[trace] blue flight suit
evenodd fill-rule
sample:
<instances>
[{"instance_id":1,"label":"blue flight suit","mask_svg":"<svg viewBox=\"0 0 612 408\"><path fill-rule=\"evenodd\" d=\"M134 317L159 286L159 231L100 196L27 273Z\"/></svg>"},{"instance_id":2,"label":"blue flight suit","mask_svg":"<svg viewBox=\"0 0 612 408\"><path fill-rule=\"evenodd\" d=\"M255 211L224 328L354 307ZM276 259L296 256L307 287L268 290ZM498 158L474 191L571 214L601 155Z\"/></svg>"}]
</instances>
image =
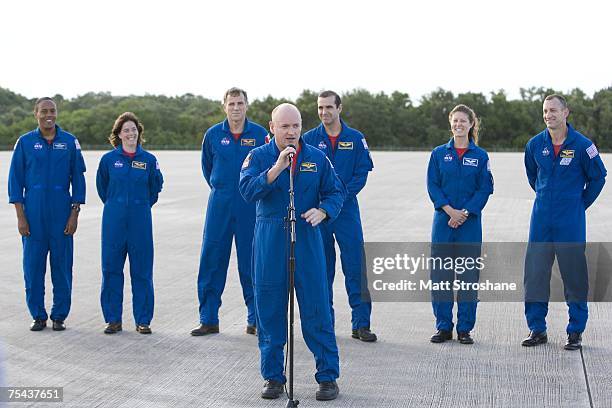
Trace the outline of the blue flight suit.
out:
<instances>
[{"instance_id":1,"label":"blue flight suit","mask_svg":"<svg viewBox=\"0 0 612 408\"><path fill-rule=\"evenodd\" d=\"M448 258L469 257L475 259L480 256L482 239L481 212L493 191L493 179L487 152L470 141L469 146L460 159L454 147L454 138L448 142L433 149L429 162L427 176L427 189L435 210L432 228L432 242L431 257ZM453 289L432 291L432 305L438 330L453 331ZM459 290L457 294L458 309L457 322L457 332L470 332L476 323L477 292L472 290ZM433 282L460 280L471 283L479 281L479 270L475 268L468 269L460 273L452 269L438 268L438 265L431 270L431 278ZM442 208L445 204L457 209L466 209L469 213L467 220L456 229L448 226L450 218Z\"/></svg>"},{"instance_id":2,"label":"blue flight suit","mask_svg":"<svg viewBox=\"0 0 612 408\"><path fill-rule=\"evenodd\" d=\"M22 237L23 249L23 264L27 304L33 319L46 320L48 317L44 302L47 253L50 253L51 278L53 285L53 304L50 316L52 320L65 320L70 310L71 302L73 251L73 236L63 234L71 211L71 203L85 203L85 179L83 174L86 170L78 141L74 136L56 125L56 136L50 144L43 137L39 128L23 135L18 139L13 152L9 174L8 190L10 203L23 203L30 230L30 236Z\"/></svg>"},{"instance_id":3,"label":"blue flight suit","mask_svg":"<svg viewBox=\"0 0 612 408\"><path fill-rule=\"evenodd\" d=\"M364 247L364 241L357 195L366 184L368 174L373 168L373 164L364 135L360 132L349 127L341 120L342 130L338 136L335 149L332 146L323 124L307 132L303 136L304 141L325 153L332 163L337 174L344 183L347 190L347 195L339 216L332 222L324 223L321 227L321 231L324 242L332 319L334 319L333 300L333 285L335 274L336 257L334 235L339 245L342 268L345 278L345 286L352 311L352 329L370 328L371 303L367 289Z\"/></svg>"},{"instance_id":4,"label":"blue flight suit","mask_svg":"<svg viewBox=\"0 0 612 408\"><path fill-rule=\"evenodd\" d=\"M586 230L585 211L596 199L604 186L607 172L595 146L590 140L575 130L571 125L567 124L567 136L557 157L555 157L551 136L547 129L530 139L526 145L524 160L529 184L536 193L530 222L529 241L525 262L525 315L530 330L538 333L546 330L546 320L550 288L551 269L556 255L564 287L565 298L569 308L569 322L566 329L568 333L583 333L588 317L587 297L588 293L588 273L585 255Z\"/></svg>"},{"instance_id":5,"label":"blue flight suit","mask_svg":"<svg viewBox=\"0 0 612 408\"><path fill-rule=\"evenodd\" d=\"M258 329L258 339L261 356L261 372L264 379L285 383L283 349L287 339L288 271L288 230L285 220L289 203L289 169L284 170L271 185L267 183L267 172L275 163L280 153L275 141L271 142L252 151L243 164L240 181L240 191L247 202L257 202L257 210L253 251L253 267ZM294 179L295 203L296 212L295 285L304 340L315 357L317 372L315 376L317 382L334 381L339 375L339 355L330 310L323 244L319 227L313 227L300 216L311 208L323 208L329 217L326 222L333 221L339 214L345 194L344 186L335 173L329 160L315 148L301 142L301 151L298 155Z\"/></svg>"},{"instance_id":6,"label":"blue flight suit","mask_svg":"<svg viewBox=\"0 0 612 408\"><path fill-rule=\"evenodd\" d=\"M150 325L153 316L154 304L153 269L153 239L151 207L156 203L163 184L163 177L155 156L144 150L139 144L133 159L124 154L121 145L102 156L98 168L96 182L98 194L104 205L102 220L102 284L100 300L104 317L107 323L122 323L124 275L123 271L127 254L129 255L133 310L136 325Z\"/></svg>"},{"instance_id":7,"label":"blue flight suit","mask_svg":"<svg viewBox=\"0 0 612 408\"><path fill-rule=\"evenodd\" d=\"M255 203L246 203L239 192L238 187L241 165L250 151L256 147L265 144L266 130L261 126L246 119L243 131L239 139L235 140L231 132L227 118L224 122L214 125L205 133L202 146L201 165L204 176L211 189L209 196L204 229L198 278L198 291L200 323L208 325L219 325L218 312L221 305L221 297L225 286L231 250L232 237L234 237L237 255L239 276L242 288L244 301L247 307L247 324L256 325L251 266L251 256L255 218Z\"/></svg>"}]
</instances>

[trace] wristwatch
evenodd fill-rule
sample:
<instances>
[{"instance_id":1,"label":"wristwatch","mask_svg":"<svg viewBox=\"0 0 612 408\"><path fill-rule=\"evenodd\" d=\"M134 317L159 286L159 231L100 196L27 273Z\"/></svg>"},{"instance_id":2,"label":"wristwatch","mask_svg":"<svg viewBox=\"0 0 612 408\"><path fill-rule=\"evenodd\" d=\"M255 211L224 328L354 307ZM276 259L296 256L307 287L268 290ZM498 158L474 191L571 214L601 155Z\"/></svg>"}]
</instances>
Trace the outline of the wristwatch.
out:
<instances>
[{"instance_id":1,"label":"wristwatch","mask_svg":"<svg viewBox=\"0 0 612 408\"><path fill-rule=\"evenodd\" d=\"M468 217L469 217L470 214L468 210L467 209L463 209L462 211L465 216Z\"/></svg>"},{"instance_id":2,"label":"wristwatch","mask_svg":"<svg viewBox=\"0 0 612 408\"><path fill-rule=\"evenodd\" d=\"M71 205L71 209L77 213L77 215L80 211L80 204L78 203L74 203Z\"/></svg>"},{"instance_id":3,"label":"wristwatch","mask_svg":"<svg viewBox=\"0 0 612 408\"><path fill-rule=\"evenodd\" d=\"M328 216L330 215L328 215L326 210L322 208L319 208L319 210L323 212L325 215L324 221L325 220L330 217Z\"/></svg>"}]
</instances>

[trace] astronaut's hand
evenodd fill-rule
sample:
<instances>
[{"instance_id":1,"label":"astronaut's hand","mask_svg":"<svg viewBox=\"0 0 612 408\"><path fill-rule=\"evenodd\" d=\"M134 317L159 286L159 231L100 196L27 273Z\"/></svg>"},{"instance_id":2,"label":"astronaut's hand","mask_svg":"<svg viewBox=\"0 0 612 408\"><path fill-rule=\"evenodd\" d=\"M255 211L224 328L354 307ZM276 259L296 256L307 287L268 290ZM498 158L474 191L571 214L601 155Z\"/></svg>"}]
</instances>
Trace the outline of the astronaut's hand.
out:
<instances>
[{"instance_id":1,"label":"astronaut's hand","mask_svg":"<svg viewBox=\"0 0 612 408\"><path fill-rule=\"evenodd\" d=\"M290 153L291 154L295 155L296 151L296 149L295 148L291 146L287 146L284 150L280 152L279 156L275 165L277 167L281 170L285 169L289 166L291 162L289 158Z\"/></svg>"},{"instance_id":2,"label":"astronaut's hand","mask_svg":"<svg viewBox=\"0 0 612 408\"><path fill-rule=\"evenodd\" d=\"M273 183L283 170L284 170L289 166L291 162L289 159L289 154L291 153L295 154L295 148L288 146L280 153L278 158L274 165L269 169L267 175L266 180L268 184Z\"/></svg>"},{"instance_id":3,"label":"astronaut's hand","mask_svg":"<svg viewBox=\"0 0 612 408\"><path fill-rule=\"evenodd\" d=\"M452 227L452 228L456 228L461 225L467 220L467 216L466 215L463 211L455 209L447 205L447 206L443 207L444 211L447 213L450 218L448 225Z\"/></svg>"},{"instance_id":4,"label":"astronaut's hand","mask_svg":"<svg viewBox=\"0 0 612 408\"><path fill-rule=\"evenodd\" d=\"M29 224L26 217L24 216L22 217L18 217L18 230L20 235L23 236L30 236L30 233Z\"/></svg>"},{"instance_id":5,"label":"astronaut's hand","mask_svg":"<svg viewBox=\"0 0 612 408\"><path fill-rule=\"evenodd\" d=\"M459 227L462 224L452 219L449 219L448 224L448 226L455 229Z\"/></svg>"},{"instance_id":6,"label":"astronaut's hand","mask_svg":"<svg viewBox=\"0 0 612 408\"><path fill-rule=\"evenodd\" d=\"M64 230L64 234L67 235L72 235L76 232L78 224L78 213L74 211L71 211L70 215L65 228Z\"/></svg>"},{"instance_id":7,"label":"astronaut's hand","mask_svg":"<svg viewBox=\"0 0 612 408\"><path fill-rule=\"evenodd\" d=\"M303 218L314 227L321 223L327 216L327 215L324 211L317 208L312 208L300 216Z\"/></svg>"}]
</instances>

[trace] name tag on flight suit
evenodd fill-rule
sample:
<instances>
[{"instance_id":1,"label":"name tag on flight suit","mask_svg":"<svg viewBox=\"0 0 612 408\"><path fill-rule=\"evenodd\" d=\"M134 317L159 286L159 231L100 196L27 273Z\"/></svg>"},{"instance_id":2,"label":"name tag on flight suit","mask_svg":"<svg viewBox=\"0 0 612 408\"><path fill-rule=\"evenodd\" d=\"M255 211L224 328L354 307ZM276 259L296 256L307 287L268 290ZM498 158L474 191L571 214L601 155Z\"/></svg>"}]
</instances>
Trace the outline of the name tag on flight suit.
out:
<instances>
[{"instance_id":1,"label":"name tag on flight suit","mask_svg":"<svg viewBox=\"0 0 612 408\"><path fill-rule=\"evenodd\" d=\"M67 144L65 143L53 143L53 149L66 150L67 148Z\"/></svg>"},{"instance_id":2,"label":"name tag on flight suit","mask_svg":"<svg viewBox=\"0 0 612 408\"><path fill-rule=\"evenodd\" d=\"M338 149L343 150L353 150L353 142L345 142L339 141L338 144Z\"/></svg>"},{"instance_id":3,"label":"name tag on flight suit","mask_svg":"<svg viewBox=\"0 0 612 408\"><path fill-rule=\"evenodd\" d=\"M574 157L574 150L563 150L560 152L561 162L560 160L560 165L564 165L565 166L569 165Z\"/></svg>"},{"instance_id":4,"label":"name tag on flight suit","mask_svg":"<svg viewBox=\"0 0 612 408\"><path fill-rule=\"evenodd\" d=\"M316 163L308 162L302 162L300 166L300 171L303 172L317 172L317 167Z\"/></svg>"},{"instance_id":5,"label":"name tag on flight suit","mask_svg":"<svg viewBox=\"0 0 612 408\"><path fill-rule=\"evenodd\" d=\"M140 169L145 170L146 170L147 165L146 162L132 161L132 168Z\"/></svg>"},{"instance_id":6,"label":"name tag on flight suit","mask_svg":"<svg viewBox=\"0 0 612 408\"><path fill-rule=\"evenodd\" d=\"M478 165L478 159L472 158L465 158L464 156L463 161L463 165L466 166L470 166L477 167Z\"/></svg>"},{"instance_id":7,"label":"name tag on flight suit","mask_svg":"<svg viewBox=\"0 0 612 408\"><path fill-rule=\"evenodd\" d=\"M256 142L255 139L241 139L241 146L250 146L254 147Z\"/></svg>"}]
</instances>

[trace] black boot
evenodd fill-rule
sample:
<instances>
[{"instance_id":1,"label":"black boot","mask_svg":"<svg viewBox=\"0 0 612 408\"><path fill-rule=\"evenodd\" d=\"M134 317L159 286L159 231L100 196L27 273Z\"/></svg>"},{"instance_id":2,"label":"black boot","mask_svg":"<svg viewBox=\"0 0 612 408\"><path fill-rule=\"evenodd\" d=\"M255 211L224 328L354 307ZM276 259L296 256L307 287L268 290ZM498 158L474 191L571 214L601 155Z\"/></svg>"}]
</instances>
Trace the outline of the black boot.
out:
<instances>
[{"instance_id":1,"label":"black boot","mask_svg":"<svg viewBox=\"0 0 612 408\"><path fill-rule=\"evenodd\" d=\"M319 384L319 388L316 392L316 400L323 401L333 400L336 399L339 393L339 388L336 381L324 381Z\"/></svg>"},{"instance_id":2,"label":"black boot","mask_svg":"<svg viewBox=\"0 0 612 408\"><path fill-rule=\"evenodd\" d=\"M30 330L33 331L42 331L47 326L46 321L46 320L39 319L35 319L31 324L30 326Z\"/></svg>"},{"instance_id":3,"label":"black boot","mask_svg":"<svg viewBox=\"0 0 612 408\"><path fill-rule=\"evenodd\" d=\"M201 324L198 326L191 330L190 334L193 336L202 336L210 334L219 333L219 326L217 325L209 325Z\"/></svg>"},{"instance_id":4,"label":"black boot","mask_svg":"<svg viewBox=\"0 0 612 408\"><path fill-rule=\"evenodd\" d=\"M266 380L263 389L261 393L261 397L265 399L277 399L283 391L283 384L279 382L272 380Z\"/></svg>"},{"instance_id":5,"label":"black boot","mask_svg":"<svg viewBox=\"0 0 612 408\"><path fill-rule=\"evenodd\" d=\"M582 348L582 347L581 343L582 339L581 333L573 332L575 333L569 333L567 342L564 347L565 350L578 350Z\"/></svg>"},{"instance_id":6,"label":"black boot","mask_svg":"<svg viewBox=\"0 0 612 408\"><path fill-rule=\"evenodd\" d=\"M452 335L452 331L442 330L438 330L435 334L431 336L430 341L433 343L442 343L448 340L452 340L453 336Z\"/></svg>"},{"instance_id":7,"label":"black boot","mask_svg":"<svg viewBox=\"0 0 612 408\"><path fill-rule=\"evenodd\" d=\"M362 327L364 328L360 328L357 330L352 330L352 338L359 339L362 341L367 342L374 342L378 339L377 338L376 334L371 332L369 328L370 327Z\"/></svg>"},{"instance_id":8,"label":"black boot","mask_svg":"<svg viewBox=\"0 0 612 408\"><path fill-rule=\"evenodd\" d=\"M118 323L108 323L104 330L104 333L107 334L114 334L118 332L122 331L122 323L120 322L116 322Z\"/></svg>"},{"instance_id":9,"label":"black boot","mask_svg":"<svg viewBox=\"0 0 612 408\"><path fill-rule=\"evenodd\" d=\"M473 344L474 342L470 334L470 332L458 332L458 341L462 344Z\"/></svg>"},{"instance_id":10,"label":"black boot","mask_svg":"<svg viewBox=\"0 0 612 408\"><path fill-rule=\"evenodd\" d=\"M53 320L52 323L52 330L57 331L62 331L66 329L66 328L65 324L63 320Z\"/></svg>"},{"instance_id":11,"label":"black boot","mask_svg":"<svg viewBox=\"0 0 612 408\"><path fill-rule=\"evenodd\" d=\"M535 333L537 332L531 331L528 337L523 340L521 344L526 347L530 347L537 346L537 345L547 343L547 335L546 331Z\"/></svg>"}]
</instances>

